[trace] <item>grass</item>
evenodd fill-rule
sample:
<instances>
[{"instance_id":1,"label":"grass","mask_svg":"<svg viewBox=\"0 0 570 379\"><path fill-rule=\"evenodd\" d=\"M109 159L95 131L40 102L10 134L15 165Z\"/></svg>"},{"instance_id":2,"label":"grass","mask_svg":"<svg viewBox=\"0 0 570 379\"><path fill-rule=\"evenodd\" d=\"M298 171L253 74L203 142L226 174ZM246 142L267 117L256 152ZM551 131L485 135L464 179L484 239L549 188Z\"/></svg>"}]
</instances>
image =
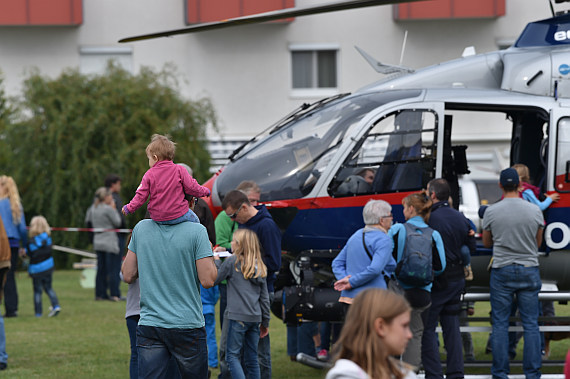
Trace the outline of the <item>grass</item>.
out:
<instances>
[{"instance_id":1,"label":"grass","mask_svg":"<svg viewBox=\"0 0 570 379\"><path fill-rule=\"evenodd\" d=\"M60 300L62 311L57 317L47 318L49 302L45 294L43 298L44 316L39 319L34 316L31 279L23 272L17 274L17 281L20 300L19 317L5 319L8 359L8 370L4 375L13 378L128 378L128 366L130 350L128 334L124 318L125 302L114 303L105 301L94 301L94 290L80 287L81 271L57 271L54 275L54 288ZM270 328L271 334L273 369L273 377L277 379L284 378L324 378L325 372L307 367L289 360L286 350L286 330L284 325L277 317L272 317ZM487 333L473 333L476 358L480 360L490 360L492 356L484 354ZM551 342L551 359L563 360L570 346L570 340ZM489 303L476 303L476 315L482 317L488 315ZM557 314L570 316L570 307L557 304ZM562 367L549 367L542 370L546 373L562 373ZM467 369L466 373L488 373L490 369ZM522 359L522 340L519 344L517 358ZM122 284L122 292L126 294L126 285ZM513 373L520 372L519 368L512 368ZM216 369L212 374L217 375Z\"/></svg>"}]
</instances>

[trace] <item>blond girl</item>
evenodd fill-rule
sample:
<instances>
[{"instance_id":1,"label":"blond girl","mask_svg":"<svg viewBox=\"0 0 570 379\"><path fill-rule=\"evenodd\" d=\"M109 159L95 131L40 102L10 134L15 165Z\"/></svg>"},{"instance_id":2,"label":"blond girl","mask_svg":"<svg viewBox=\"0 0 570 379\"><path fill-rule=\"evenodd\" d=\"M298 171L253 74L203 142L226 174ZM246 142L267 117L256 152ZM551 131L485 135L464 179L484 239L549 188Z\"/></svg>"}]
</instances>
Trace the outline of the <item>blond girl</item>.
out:
<instances>
[{"instance_id":1,"label":"blond girl","mask_svg":"<svg viewBox=\"0 0 570 379\"><path fill-rule=\"evenodd\" d=\"M259 339L267 335L270 317L269 308L269 299L266 282L267 269L262 260L259 240L253 231L246 229L239 229L234 232L231 244L233 255L225 259L223 263L217 258L218 275L214 285L219 284L222 280L227 279L227 318L228 326L226 352L226 359L232 378L245 379L245 371L248 378L259 379L260 371L257 355L257 348ZM243 348L243 368L241 364L241 352Z\"/></svg>"},{"instance_id":2,"label":"blond girl","mask_svg":"<svg viewBox=\"0 0 570 379\"><path fill-rule=\"evenodd\" d=\"M412 336L409 326L410 322L411 307L403 297L391 291L375 288L371 288L363 291L356 296L348 311L340 337L335 346L334 366L328 373L325 379L411 379L416 377L410 366L401 363L392 357L401 355Z\"/></svg>"},{"instance_id":3,"label":"blond girl","mask_svg":"<svg viewBox=\"0 0 570 379\"><path fill-rule=\"evenodd\" d=\"M42 290L46 292L52 305L48 316L51 317L58 315L61 310L57 296L52 287L52 278L54 267L54 260L52 256L52 250L51 229L45 217L41 216L34 216L30 223L29 238L29 242L27 246L27 254L30 258L30 262L28 271L33 280L34 302L35 313L36 317L42 317Z\"/></svg>"}]
</instances>

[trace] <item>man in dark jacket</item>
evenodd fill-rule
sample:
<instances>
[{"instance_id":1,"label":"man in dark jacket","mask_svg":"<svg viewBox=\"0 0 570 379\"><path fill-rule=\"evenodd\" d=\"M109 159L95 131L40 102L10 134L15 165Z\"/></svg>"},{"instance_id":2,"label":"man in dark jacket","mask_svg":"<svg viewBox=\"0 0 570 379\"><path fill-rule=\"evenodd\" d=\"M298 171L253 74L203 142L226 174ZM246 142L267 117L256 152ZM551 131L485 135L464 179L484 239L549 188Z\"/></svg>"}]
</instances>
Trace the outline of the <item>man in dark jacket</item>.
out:
<instances>
[{"instance_id":1,"label":"man in dark jacket","mask_svg":"<svg viewBox=\"0 0 570 379\"><path fill-rule=\"evenodd\" d=\"M236 190L232 190L226 194L222 203L222 208L231 219L237 221L240 228L246 228L255 232L260 242L263 261L267 267L267 288L269 293L270 303L273 301L274 293L274 283L276 278L276 274L279 270L281 265L281 232L264 205L254 207L243 192ZM269 335L259 340L258 355L261 374L261 379L271 378L271 365L270 344Z\"/></svg>"},{"instance_id":2,"label":"man in dark jacket","mask_svg":"<svg viewBox=\"0 0 570 379\"><path fill-rule=\"evenodd\" d=\"M463 245L467 245L471 253L475 251L475 238L469 235L470 226L464 215L451 207L448 201L450 194L450 188L448 182L444 179L434 179L428 183L427 187L429 195L434 202L429 220L429 226L438 231L443 239L447 264L444 273L436 278L431 292L432 304L427 314L422 341L422 361L425 371L426 378L443 378L443 373L439 353L437 337L435 330L439 319L441 324L443 336L447 353L447 368L446 378L464 378L464 366L462 350L462 341L460 333L459 314L461 307L460 298L465 286L463 263L460 250Z\"/></svg>"}]
</instances>

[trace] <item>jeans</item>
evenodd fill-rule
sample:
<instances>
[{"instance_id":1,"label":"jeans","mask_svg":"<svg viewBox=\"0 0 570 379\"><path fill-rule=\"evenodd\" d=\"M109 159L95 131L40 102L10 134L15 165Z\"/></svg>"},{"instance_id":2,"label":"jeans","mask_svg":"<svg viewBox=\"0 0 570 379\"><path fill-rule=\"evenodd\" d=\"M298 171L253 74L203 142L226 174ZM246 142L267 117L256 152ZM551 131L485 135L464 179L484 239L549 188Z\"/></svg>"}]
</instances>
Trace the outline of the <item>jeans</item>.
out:
<instances>
[{"instance_id":1,"label":"jeans","mask_svg":"<svg viewBox=\"0 0 570 379\"><path fill-rule=\"evenodd\" d=\"M6 338L4 324L4 319L0 314L0 363L7 363L8 355L6 352ZM4 282L6 276L10 268L2 268L0 271L0 290L3 290L2 286Z\"/></svg>"},{"instance_id":2,"label":"jeans","mask_svg":"<svg viewBox=\"0 0 570 379\"><path fill-rule=\"evenodd\" d=\"M259 341L259 335L260 331L258 322L245 322L233 320L226 320L228 324L227 346L226 357L227 362L232 379L245 379L247 374L247 379L260 379L260 369L257 356L257 349ZM245 367L241 366L241 355L243 347L243 363Z\"/></svg>"},{"instance_id":3,"label":"jeans","mask_svg":"<svg viewBox=\"0 0 570 379\"><path fill-rule=\"evenodd\" d=\"M513 300L516 301L522 321L524 332L523 369L526 378L541 378L541 348L539 328L537 319L539 315L539 308L538 293L541 287L541 281L538 267L525 267L521 265L512 264L507 266L491 269L490 286L490 295L492 314L492 340L493 362L491 372L494 378L508 378L509 370L509 359L508 352L509 346L508 329Z\"/></svg>"},{"instance_id":4,"label":"jeans","mask_svg":"<svg viewBox=\"0 0 570 379\"><path fill-rule=\"evenodd\" d=\"M287 355L294 357L299 353L303 353L316 358L316 351L313 336L318 333L317 322L304 322L299 325L287 326Z\"/></svg>"},{"instance_id":5,"label":"jeans","mask_svg":"<svg viewBox=\"0 0 570 379\"><path fill-rule=\"evenodd\" d=\"M138 379L138 354L136 340L136 333L138 322L140 318L140 315L134 315L126 318L126 323L129 334L130 342L131 353L129 369L130 379Z\"/></svg>"},{"instance_id":6,"label":"jeans","mask_svg":"<svg viewBox=\"0 0 570 379\"><path fill-rule=\"evenodd\" d=\"M205 321L205 325L207 337L208 357L208 366L215 368L218 367L218 348L216 340L215 321L215 313L208 313L204 315Z\"/></svg>"},{"instance_id":7,"label":"jeans","mask_svg":"<svg viewBox=\"0 0 570 379\"><path fill-rule=\"evenodd\" d=\"M443 372L440 358L437 335L435 331L438 321L441 323L444 344L447 351L447 361L446 378L464 378L464 367L462 343L459 320L459 313L461 309L460 297L464 289L465 283L464 279L449 281L445 287L437 290L432 288L431 296L432 302L431 306L426 312L427 316L425 322L423 334L421 351L422 361L425 372L425 378L443 378Z\"/></svg>"},{"instance_id":8,"label":"jeans","mask_svg":"<svg viewBox=\"0 0 570 379\"><path fill-rule=\"evenodd\" d=\"M259 339L258 350L258 358L260 369L261 379L271 379L272 375L271 353L270 344L270 336L268 333L267 336ZM274 292L269 292L270 307L273 302L274 298Z\"/></svg>"},{"instance_id":9,"label":"jeans","mask_svg":"<svg viewBox=\"0 0 570 379\"><path fill-rule=\"evenodd\" d=\"M187 213L177 218L170 220L158 221L154 221L158 224L167 225L173 225L178 224L184 222L191 222L200 223L200 221L196 214L190 209L189 209Z\"/></svg>"},{"instance_id":10,"label":"jeans","mask_svg":"<svg viewBox=\"0 0 570 379\"><path fill-rule=\"evenodd\" d=\"M11 266L8 271L6 275L6 280L3 291L4 291L4 299L6 314L9 315L15 315L18 310L18 296L16 283L15 278L15 273L18 267L18 263L19 257L18 253L19 247L11 247Z\"/></svg>"},{"instance_id":11,"label":"jeans","mask_svg":"<svg viewBox=\"0 0 570 379\"><path fill-rule=\"evenodd\" d=\"M110 289L110 296L115 297L121 297L119 286L120 282L119 274L121 266L121 255L102 251L97 251L97 267L95 291L95 295L97 298L108 299L109 297L107 290Z\"/></svg>"},{"instance_id":12,"label":"jeans","mask_svg":"<svg viewBox=\"0 0 570 379\"><path fill-rule=\"evenodd\" d=\"M171 357L176 360L182 378L192 378L205 379L208 377L207 354L206 335L205 328L187 329L172 329L139 325L137 326L137 339L139 378L167 378L167 371Z\"/></svg>"},{"instance_id":13,"label":"jeans","mask_svg":"<svg viewBox=\"0 0 570 379\"><path fill-rule=\"evenodd\" d=\"M55 292L52 287L52 271L40 274L33 275L34 306L36 315L42 315L42 290L46 290L45 291L49 298L52 306L54 308L58 307L59 305L58 299Z\"/></svg>"},{"instance_id":14,"label":"jeans","mask_svg":"<svg viewBox=\"0 0 570 379\"><path fill-rule=\"evenodd\" d=\"M335 344L339 336L342 324L322 321L320 323L320 330L321 344L320 349L324 349L329 351L331 346L331 342ZM332 340L331 337L331 330L332 332Z\"/></svg>"}]
</instances>

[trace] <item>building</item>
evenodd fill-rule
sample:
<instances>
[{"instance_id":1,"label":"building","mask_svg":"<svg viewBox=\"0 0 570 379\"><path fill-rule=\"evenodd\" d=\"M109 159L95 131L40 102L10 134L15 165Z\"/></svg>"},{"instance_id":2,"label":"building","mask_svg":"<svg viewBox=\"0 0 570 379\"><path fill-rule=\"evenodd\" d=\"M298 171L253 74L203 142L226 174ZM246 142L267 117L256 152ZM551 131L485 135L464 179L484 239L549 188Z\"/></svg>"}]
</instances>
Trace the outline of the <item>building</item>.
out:
<instances>
[{"instance_id":1,"label":"building","mask_svg":"<svg viewBox=\"0 0 570 379\"><path fill-rule=\"evenodd\" d=\"M77 67L84 73L99 73L111 57L135 73L143 66L159 68L172 61L180 71L183 95L194 98L210 97L220 118L220 131L208 130L213 149L220 158L239 141L251 138L304 102L312 102L329 95L352 91L384 77L372 69L353 46L358 46L381 62L418 68L461 57L465 47L472 46L480 53L508 47L520 33L528 21L551 17L548 1L522 0L483 0L477 3L466 0L437 0L426 3L379 6L304 17L288 20L123 44L116 42L124 37L186 27L189 22L201 22L293 6L301 7L326 3L322 0L172 0L165 1L135 0L115 1L107 0L27 0L18 2L0 1L0 69L4 76L6 93L16 95L27 72L34 66L43 74L55 77L66 67ZM455 137L469 146L470 161L481 161L482 169L474 172L475 176L485 176L486 169L492 175L507 164L509 134L498 129L480 130L482 122L475 120ZM406 33L405 50L401 51Z\"/></svg>"}]
</instances>

